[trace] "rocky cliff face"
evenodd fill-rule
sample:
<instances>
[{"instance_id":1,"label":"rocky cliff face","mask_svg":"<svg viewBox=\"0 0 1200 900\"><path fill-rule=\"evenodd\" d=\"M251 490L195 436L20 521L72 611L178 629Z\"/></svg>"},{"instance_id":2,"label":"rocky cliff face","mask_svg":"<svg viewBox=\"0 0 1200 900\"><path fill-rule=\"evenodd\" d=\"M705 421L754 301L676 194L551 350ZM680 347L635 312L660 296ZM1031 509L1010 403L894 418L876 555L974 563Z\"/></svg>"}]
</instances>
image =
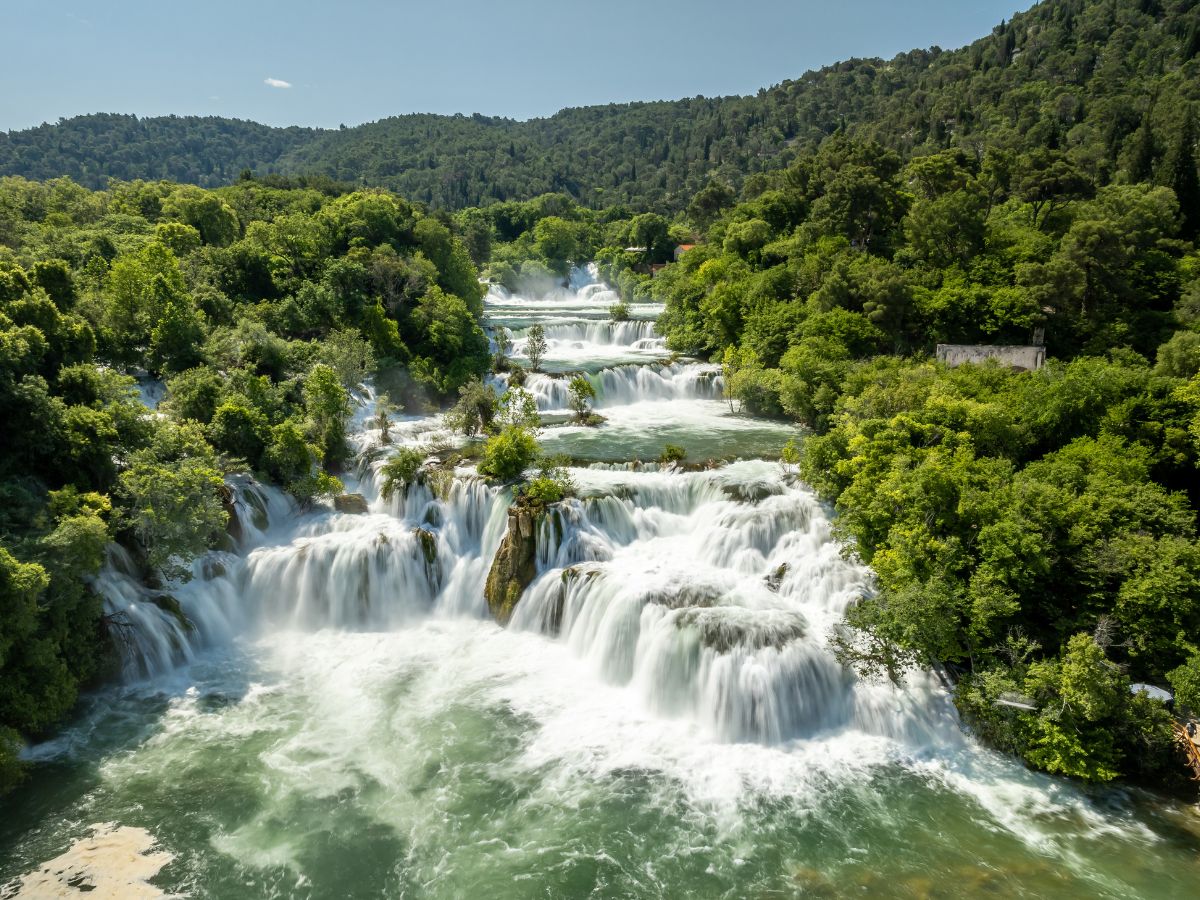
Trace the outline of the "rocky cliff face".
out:
<instances>
[{"instance_id":1,"label":"rocky cliff face","mask_svg":"<svg viewBox=\"0 0 1200 900\"><path fill-rule=\"evenodd\" d=\"M536 543L537 519L545 512L526 507L512 506L508 513L508 530L500 545L485 584L485 595L489 609L498 623L506 626L525 588L531 583L536 574Z\"/></svg>"}]
</instances>

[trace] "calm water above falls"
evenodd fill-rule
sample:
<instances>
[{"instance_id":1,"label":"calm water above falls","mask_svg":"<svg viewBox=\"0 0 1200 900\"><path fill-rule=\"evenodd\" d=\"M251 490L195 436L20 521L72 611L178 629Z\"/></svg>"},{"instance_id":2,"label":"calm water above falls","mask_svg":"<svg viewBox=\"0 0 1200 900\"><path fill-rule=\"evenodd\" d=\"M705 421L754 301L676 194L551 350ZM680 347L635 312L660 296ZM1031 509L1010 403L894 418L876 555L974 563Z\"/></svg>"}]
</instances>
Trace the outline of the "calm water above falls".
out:
<instances>
[{"instance_id":1,"label":"calm water above falls","mask_svg":"<svg viewBox=\"0 0 1200 900\"><path fill-rule=\"evenodd\" d=\"M1200 819L1194 811L1121 790L1090 791L1028 772L967 738L936 682L916 674L905 691L854 681L825 650L827 631L856 594L870 588L869 572L841 558L824 506L777 463L753 459L779 452L791 429L730 414L713 366L668 360L644 309L619 327L603 321L613 298L595 284L546 298L489 297L493 322L511 328L519 356L528 324L547 325L550 372L588 371L608 423L597 429L552 425L542 436L546 446L592 462L573 471L581 494L561 511L559 533L543 535L538 572L507 630L489 621L481 587L505 526L508 495L462 469L443 500L421 487L385 503L369 466L349 486L370 500L369 515L299 514L280 494L245 481L235 484L244 531L241 550L200 560L195 580L175 593L187 622L134 585L116 555L100 583L112 610L131 618L126 683L91 698L79 720L55 741L32 748L36 776L0 808L0 883L60 854L100 822L147 830L172 857L153 880L163 891L199 897L647 897L928 896L1177 897L1200 879ZM683 445L692 458L744 457L717 469L688 473L626 462L655 458L666 441ZM566 405L563 379L535 375L528 385L550 417ZM438 421L411 419L396 431L406 443L430 441Z\"/></svg>"}]
</instances>

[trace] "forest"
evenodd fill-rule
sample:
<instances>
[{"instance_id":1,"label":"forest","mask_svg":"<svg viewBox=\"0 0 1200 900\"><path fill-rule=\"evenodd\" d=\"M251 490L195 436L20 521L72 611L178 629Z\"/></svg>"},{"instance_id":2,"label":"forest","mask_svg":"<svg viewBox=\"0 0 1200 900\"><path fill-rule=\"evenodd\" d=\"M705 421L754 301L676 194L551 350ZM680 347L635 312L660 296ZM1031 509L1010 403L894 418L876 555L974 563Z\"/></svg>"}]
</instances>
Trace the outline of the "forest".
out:
<instances>
[{"instance_id":1,"label":"forest","mask_svg":"<svg viewBox=\"0 0 1200 900\"><path fill-rule=\"evenodd\" d=\"M835 133L876 141L908 158L956 146L978 157L987 146L1021 152L1040 148L1070 150L1092 178L1108 180L1136 154L1141 174L1168 149L1154 137L1172 129L1185 105L1199 99L1196 76L1200 46L1200 10L1186 0L1058 0L1037 4L961 50L917 49L890 59L850 59L759 91L756 96L688 99L565 109L548 118L519 121L483 115L406 115L339 129L272 128L239 120L185 116L150 118L111 114L84 116L0 135L0 173L42 180L66 175L89 188L104 188L107 179L164 179L212 187L232 183L243 172L310 175L395 190L410 200L449 210L563 192L584 206L600 209L622 204L637 212L677 213L714 177L740 190L743 182L804 157Z\"/></svg>"},{"instance_id":2,"label":"forest","mask_svg":"<svg viewBox=\"0 0 1200 900\"><path fill-rule=\"evenodd\" d=\"M878 578L837 631L839 657L866 677L901 680L914 664L943 674L965 719L984 737L1038 769L1094 781L1180 777L1168 708L1129 686L1144 682L1173 689L1178 709L1200 709L1200 271L1196 104L1200 20L1193 4L1150 0L1064 0L1040 4L965 49L847 62L745 98L579 109L527 123L467 117L404 117L330 133L213 120L87 117L0 138L0 256L0 496L0 787L20 778L19 742L53 733L84 690L112 672L114 629L88 585L113 541L134 551L149 584L185 577L189 560L222 541L228 515L224 475L252 470L306 504L339 493L351 388L373 373L404 409L433 410L469 393L495 362L482 323L483 278L513 289L560 283L572 265L593 261L625 300L665 303L658 327L673 352L721 364L730 402L747 414L802 422L810 435L783 455L837 509L839 534ZM935 363L936 343L1025 344L1043 337L1051 361L1037 373ZM161 415L145 415L134 374L165 380Z\"/></svg>"}]
</instances>

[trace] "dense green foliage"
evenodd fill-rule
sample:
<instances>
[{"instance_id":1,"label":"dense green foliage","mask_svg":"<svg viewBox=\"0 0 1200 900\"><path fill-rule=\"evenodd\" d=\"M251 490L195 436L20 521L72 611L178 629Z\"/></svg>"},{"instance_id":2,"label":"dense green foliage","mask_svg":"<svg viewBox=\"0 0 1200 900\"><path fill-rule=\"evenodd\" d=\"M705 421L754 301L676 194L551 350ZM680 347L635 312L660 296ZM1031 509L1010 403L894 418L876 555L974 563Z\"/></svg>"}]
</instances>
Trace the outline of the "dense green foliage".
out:
<instances>
[{"instance_id":1,"label":"dense green foliage","mask_svg":"<svg viewBox=\"0 0 1200 900\"><path fill-rule=\"evenodd\" d=\"M40 736L70 711L80 687L109 669L112 633L123 625L88 587L112 541L130 549L150 584L189 578L193 558L223 539L231 500L222 475L247 468L289 489L303 504L342 489L333 474L344 461L352 389L379 367L401 367L398 382L407 402L420 406L450 394L489 366L488 342L478 324L483 290L467 250L446 224L389 193L368 191L345 194L243 181L217 192L162 182L121 182L95 193L64 179L41 183L6 177L0 181L0 414L5 433L0 472L0 791L20 775L14 754L22 735ZM133 376L165 379L167 394L157 417L141 403Z\"/></svg>"},{"instance_id":2,"label":"dense green foliage","mask_svg":"<svg viewBox=\"0 0 1200 900\"><path fill-rule=\"evenodd\" d=\"M505 426L497 433L488 439L477 469L482 474L503 482L517 482L538 457L539 447L531 429L514 424Z\"/></svg>"},{"instance_id":3,"label":"dense green foliage","mask_svg":"<svg viewBox=\"0 0 1200 900\"><path fill-rule=\"evenodd\" d=\"M417 480L421 467L425 460L425 454L415 448L401 447L385 462L380 471L383 478L381 493L385 500L389 500L398 493L402 493Z\"/></svg>"},{"instance_id":4,"label":"dense green foliage","mask_svg":"<svg viewBox=\"0 0 1200 900\"><path fill-rule=\"evenodd\" d=\"M838 506L840 530L878 576L878 591L855 606L838 638L842 658L865 673L900 677L911 663L939 668L955 677L957 704L982 733L1041 769L1092 779L1158 775L1175 765L1168 713L1160 703L1129 692L1136 681L1178 688L1181 708L1195 703L1200 644L1200 472L1200 262L1189 194L1197 184L1193 115L1185 103L1150 127L1166 154L1153 164L1119 153L1106 166L1068 142L1016 153L999 141L926 153L906 162L892 149L841 135L745 192L741 202L709 219L689 219L702 242L653 278L651 292L667 306L659 324L671 348L721 360L730 401L754 413L795 418L816 430L803 451L803 475ZM1043 336L1052 360L1043 371L1018 373L992 365L950 369L928 361L936 343L1027 344Z\"/></svg>"},{"instance_id":5,"label":"dense green foliage","mask_svg":"<svg viewBox=\"0 0 1200 900\"><path fill-rule=\"evenodd\" d=\"M211 186L231 181L245 167L262 172L307 173L384 187L441 208L458 209L558 192L594 208L626 203L643 210L674 211L687 207L700 220L731 201L726 184L736 187L807 153L837 130L885 144L907 156L925 154L948 146L1071 149L1086 158L1090 173L1102 178L1128 161L1144 173L1166 164L1168 134L1185 99L1196 99L1198 10L1185 0L1050 0L993 29L993 33L957 51L914 50L891 59L851 59L745 97L703 98L565 109L554 116L523 122L479 115L406 115L341 130L273 129L242 121L189 117L146 119L109 115L87 116L0 136L0 172L38 178L67 175L96 188L108 178L161 177Z\"/></svg>"},{"instance_id":6,"label":"dense green foliage","mask_svg":"<svg viewBox=\"0 0 1200 900\"><path fill-rule=\"evenodd\" d=\"M1161 377L1137 358L1082 358L1035 373L1013 374L991 367L944 370L932 364L881 359L856 366L848 376L828 432L805 445L804 474L838 503L839 526L878 575L879 592L850 611L852 630L842 636L844 656L862 669L895 673L909 663L949 667L958 677L958 705L992 740L1050 771L1101 779L1123 774L1150 774L1171 762L1171 738L1161 705L1129 695L1130 681L1167 685L1167 674L1188 660L1200 632L1200 546L1196 541L1196 439L1187 432L1200 414L1200 404L1186 400L1186 381ZM1103 701L1077 701L1071 678L1103 684ZM1011 694L1031 699L1037 713L996 703Z\"/></svg>"}]
</instances>

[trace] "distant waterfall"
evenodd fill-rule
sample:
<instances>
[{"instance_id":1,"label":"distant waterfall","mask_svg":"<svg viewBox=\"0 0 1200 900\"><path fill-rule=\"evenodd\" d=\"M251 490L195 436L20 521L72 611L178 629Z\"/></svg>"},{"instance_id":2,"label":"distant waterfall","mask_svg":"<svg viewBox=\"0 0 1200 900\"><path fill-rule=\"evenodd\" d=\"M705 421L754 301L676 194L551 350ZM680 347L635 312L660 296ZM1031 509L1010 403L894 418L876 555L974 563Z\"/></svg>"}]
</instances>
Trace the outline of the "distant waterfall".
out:
<instances>
[{"instance_id":1,"label":"distant waterfall","mask_svg":"<svg viewBox=\"0 0 1200 900\"><path fill-rule=\"evenodd\" d=\"M631 364L604 369L587 377L597 392L595 403L596 408L624 406L643 401L697 399L721 399L724 382L719 370L710 364L680 363L640 366ZM567 410L569 398L569 378L536 373L527 375L524 387L537 399L538 409L545 412ZM501 390L507 385L507 376L500 376L497 383Z\"/></svg>"},{"instance_id":2,"label":"distant waterfall","mask_svg":"<svg viewBox=\"0 0 1200 900\"><path fill-rule=\"evenodd\" d=\"M630 347L640 349L665 349L665 341L657 335L654 322L645 320L629 320L620 322L587 320L574 322L544 325L545 336L549 346L566 345L576 346L589 345L610 345ZM524 356L528 327L512 331L511 337L514 341L514 353Z\"/></svg>"}]
</instances>

